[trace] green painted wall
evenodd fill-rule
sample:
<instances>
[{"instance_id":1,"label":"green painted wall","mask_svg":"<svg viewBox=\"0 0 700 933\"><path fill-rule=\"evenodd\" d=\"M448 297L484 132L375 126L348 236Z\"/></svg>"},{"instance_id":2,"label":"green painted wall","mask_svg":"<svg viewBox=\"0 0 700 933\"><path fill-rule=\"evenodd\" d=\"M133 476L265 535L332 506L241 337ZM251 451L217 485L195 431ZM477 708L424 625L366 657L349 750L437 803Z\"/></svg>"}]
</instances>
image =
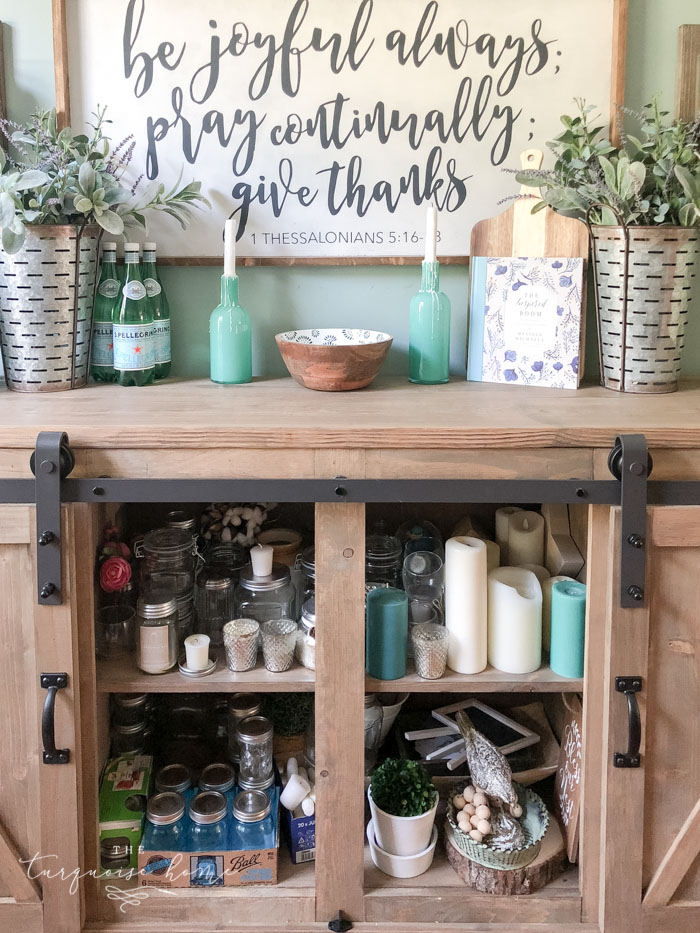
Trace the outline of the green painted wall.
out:
<instances>
[{"instance_id":1,"label":"green painted wall","mask_svg":"<svg viewBox=\"0 0 700 933\"><path fill-rule=\"evenodd\" d=\"M396 336L386 368L395 372L407 372L408 303L419 282L415 268L264 268L240 269L242 302L253 315L255 326L254 373L267 376L286 374L272 336L277 332L294 327L327 326L354 326L382 328ZM700 15L698 0L630 0L626 103L635 109L659 91L668 110L673 110L678 25L697 22ZM4 24L4 45L9 117L22 120L35 106L53 106L53 72L50 0L0 0L0 19ZM208 347L207 324L209 311L218 303L220 271L209 269L164 269L163 278L173 312L174 374L186 377L208 376ZM455 376L463 376L468 278L464 268L443 268L441 284L452 300L452 367ZM687 330L684 370L687 374L700 374L700 304Z\"/></svg>"}]
</instances>

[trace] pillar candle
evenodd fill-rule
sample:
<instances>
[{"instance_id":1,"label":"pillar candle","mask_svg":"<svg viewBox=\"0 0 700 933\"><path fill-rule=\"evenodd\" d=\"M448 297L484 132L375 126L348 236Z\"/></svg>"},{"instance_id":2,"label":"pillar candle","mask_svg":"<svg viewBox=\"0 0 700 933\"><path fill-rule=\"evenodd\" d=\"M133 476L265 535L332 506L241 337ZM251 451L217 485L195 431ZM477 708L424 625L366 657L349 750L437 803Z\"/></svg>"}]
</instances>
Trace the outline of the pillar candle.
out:
<instances>
[{"instance_id":1,"label":"pillar candle","mask_svg":"<svg viewBox=\"0 0 700 933\"><path fill-rule=\"evenodd\" d=\"M507 562L509 566L521 566L525 564L531 564L542 565L544 557L544 541L545 525L543 516L539 512L521 511L510 514L508 532L508 553Z\"/></svg>"},{"instance_id":2,"label":"pillar candle","mask_svg":"<svg viewBox=\"0 0 700 933\"><path fill-rule=\"evenodd\" d=\"M584 672L584 655L586 586L578 581L560 581L553 586L551 600L551 635L550 666L555 673L565 677L581 678Z\"/></svg>"},{"instance_id":3,"label":"pillar candle","mask_svg":"<svg viewBox=\"0 0 700 933\"><path fill-rule=\"evenodd\" d=\"M534 573L538 580L541 586L550 578L550 574L546 567L540 565L525 563L527 564L518 565Z\"/></svg>"},{"instance_id":4,"label":"pillar candle","mask_svg":"<svg viewBox=\"0 0 700 933\"><path fill-rule=\"evenodd\" d=\"M487 666L487 548L485 542L475 537L461 536L448 539L445 546L445 623L449 633L448 666L456 672L470 674L481 672Z\"/></svg>"},{"instance_id":5,"label":"pillar candle","mask_svg":"<svg viewBox=\"0 0 700 933\"><path fill-rule=\"evenodd\" d=\"M501 549L497 543L485 538L484 542L487 549L487 570L488 572L499 567L501 560Z\"/></svg>"},{"instance_id":6,"label":"pillar candle","mask_svg":"<svg viewBox=\"0 0 700 933\"><path fill-rule=\"evenodd\" d=\"M496 510L495 517L495 521L496 541L500 548L500 555L501 563L505 565L509 564L508 551L509 524L510 516L518 512L522 511L519 507L513 506L506 506Z\"/></svg>"},{"instance_id":7,"label":"pillar candle","mask_svg":"<svg viewBox=\"0 0 700 933\"><path fill-rule=\"evenodd\" d=\"M235 263L236 224L234 218L229 218L225 221L224 236L224 276L229 277L235 277L236 274Z\"/></svg>"},{"instance_id":8,"label":"pillar candle","mask_svg":"<svg viewBox=\"0 0 700 933\"><path fill-rule=\"evenodd\" d=\"M366 670L369 675L382 680L392 680L405 676L406 670L408 619L408 596L404 591L392 587L375 589L366 595Z\"/></svg>"},{"instance_id":9,"label":"pillar candle","mask_svg":"<svg viewBox=\"0 0 700 933\"><path fill-rule=\"evenodd\" d=\"M552 597L552 588L556 583L564 581L573 581L573 578L565 575L556 575L549 578L542 583L543 603L543 616L542 620L543 626L543 631L542 638L544 651L549 652L550 648L551 613Z\"/></svg>"},{"instance_id":10,"label":"pillar candle","mask_svg":"<svg viewBox=\"0 0 700 933\"><path fill-rule=\"evenodd\" d=\"M502 567L490 572L488 579L488 660L494 668L510 673L528 673L538 669L541 663L542 612L542 592L538 579L531 571L515 567Z\"/></svg>"}]
</instances>

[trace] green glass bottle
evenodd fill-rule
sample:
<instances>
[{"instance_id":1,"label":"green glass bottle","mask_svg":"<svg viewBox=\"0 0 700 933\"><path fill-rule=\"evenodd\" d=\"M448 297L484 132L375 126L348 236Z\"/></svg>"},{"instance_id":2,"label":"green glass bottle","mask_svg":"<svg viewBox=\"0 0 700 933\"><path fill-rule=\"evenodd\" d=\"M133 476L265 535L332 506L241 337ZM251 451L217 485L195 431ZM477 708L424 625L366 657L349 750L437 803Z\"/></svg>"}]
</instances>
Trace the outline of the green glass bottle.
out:
<instances>
[{"instance_id":1,"label":"green glass bottle","mask_svg":"<svg viewBox=\"0 0 700 933\"><path fill-rule=\"evenodd\" d=\"M449 381L450 321L450 302L447 296L439 290L439 261L423 261L421 289L411 300L409 315L409 382L424 384L441 384Z\"/></svg>"},{"instance_id":2,"label":"green glass bottle","mask_svg":"<svg viewBox=\"0 0 700 933\"><path fill-rule=\"evenodd\" d=\"M142 270L143 282L152 308L155 328L155 369L154 376L156 380L164 379L169 375L171 367L171 321L169 305L158 271L156 260L156 242L145 242L143 246L143 253Z\"/></svg>"},{"instance_id":3,"label":"green glass bottle","mask_svg":"<svg viewBox=\"0 0 700 933\"><path fill-rule=\"evenodd\" d=\"M252 378L252 344L250 315L238 304L239 296L239 277L223 275L221 279L221 304L211 313L209 326L210 336L210 377L213 382L224 384L240 384L250 382Z\"/></svg>"},{"instance_id":4,"label":"green glass bottle","mask_svg":"<svg viewBox=\"0 0 700 933\"><path fill-rule=\"evenodd\" d=\"M115 306L113 318L114 367L118 383L124 386L141 386L153 383L155 367L155 347L153 313L142 278L139 261L139 244L128 242L125 246L125 277L120 300Z\"/></svg>"},{"instance_id":5,"label":"green glass bottle","mask_svg":"<svg viewBox=\"0 0 700 933\"><path fill-rule=\"evenodd\" d=\"M96 382L115 382L115 374L113 360L113 326L112 322L114 307L118 300L120 291L120 284L118 280L116 261L116 242L105 242L103 246L101 270L94 302L90 370L93 378Z\"/></svg>"}]
</instances>

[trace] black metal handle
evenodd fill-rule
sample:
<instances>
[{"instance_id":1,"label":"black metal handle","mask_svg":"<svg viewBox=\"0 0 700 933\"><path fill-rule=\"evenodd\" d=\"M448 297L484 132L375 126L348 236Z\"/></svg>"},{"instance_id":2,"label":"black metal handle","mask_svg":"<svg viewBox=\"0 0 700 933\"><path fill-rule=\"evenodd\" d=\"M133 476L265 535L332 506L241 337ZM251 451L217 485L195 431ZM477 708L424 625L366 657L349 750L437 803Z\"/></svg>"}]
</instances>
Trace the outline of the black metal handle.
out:
<instances>
[{"instance_id":1,"label":"black metal handle","mask_svg":"<svg viewBox=\"0 0 700 933\"><path fill-rule=\"evenodd\" d=\"M641 761L639 752L641 744L641 719L636 694L642 690L642 678L637 676L615 677L615 690L624 694L627 701L628 713L628 748L626 753L613 752L613 766L617 768L639 768Z\"/></svg>"},{"instance_id":2,"label":"black metal handle","mask_svg":"<svg viewBox=\"0 0 700 933\"><path fill-rule=\"evenodd\" d=\"M68 764L70 757L70 749L57 749L55 742L55 701L58 690L67 687L68 679L67 673L41 673L40 678L40 686L48 691L43 707L42 716L43 763L48 765L61 764Z\"/></svg>"}]
</instances>

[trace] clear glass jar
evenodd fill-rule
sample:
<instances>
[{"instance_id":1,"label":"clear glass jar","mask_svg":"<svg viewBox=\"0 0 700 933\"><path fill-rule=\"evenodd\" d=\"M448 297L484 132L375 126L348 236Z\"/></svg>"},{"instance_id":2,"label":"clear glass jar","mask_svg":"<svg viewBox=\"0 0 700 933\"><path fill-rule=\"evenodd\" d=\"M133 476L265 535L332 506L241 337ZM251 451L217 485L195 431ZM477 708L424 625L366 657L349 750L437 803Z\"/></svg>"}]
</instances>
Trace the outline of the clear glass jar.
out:
<instances>
[{"instance_id":1,"label":"clear glass jar","mask_svg":"<svg viewBox=\"0 0 700 933\"><path fill-rule=\"evenodd\" d=\"M408 554L418 551L430 551L436 553L444 562L444 548L442 536L436 525L429 521L409 521L403 523L396 531L396 537L402 543L404 559Z\"/></svg>"},{"instance_id":2,"label":"clear glass jar","mask_svg":"<svg viewBox=\"0 0 700 933\"><path fill-rule=\"evenodd\" d=\"M240 545L233 542L217 542L210 544L205 553L204 558L207 566L225 568L237 583L241 571L250 561L248 551Z\"/></svg>"},{"instance_id":3,"label":"clear glass jar","mask_svg":"<svg viewBox=\"0 0 700 933\"><path fill-rule=\"evenodd\" d=\"M237 729L240 722L249 717L254 717L260 714L262 703L261 697L256 694L237 693L228 699L227 710L227 726L229 755L232 762L238 763L240 759L240 754L237 739Z\"/></svg>"},{"instance_id":4,"label":"clear glass jar","mask_svg":"<svg viewBox=\"0 0 700 933\"><path fill-rule=\"evenodd\" d=\"M299 566L302 575L301 586L301 600L302 606L310 599L315 597L315 583L316 579L315 566L315 546L310 546L303 551L300 559Z\"/></svg>"},{"instance_id":5,"label":"clear glass jar","mask_svg":"<svg viewBox=\"0 0 700 933\"><path fill-rule=\"evenodd\" d=\"M403 551L401 543L398 538L388 535L369 535L366 539L365 568L365 588L367 592L378 587L400 587L403 561Z\"/></svg>"},{"instance_id":6,"label":"clear glass jar","mask_svg":"<svg viewBox=\"0 0 700 933\"><path fill-rule=\"evenodd\" d=\"M202 770L198 784L200 792L211 791L215 791L225 796L231 802L234 796L235 774L234 768L229 763L214 763L209 765Z\"/></svg>"},{"instance_id":7,"label":"clear glass jar","mask_svg":"<svg viewBox=\"0 0 700 933\"><path fill-rule=\"evenodd\" d=\"M116 871L130 868L131 860L131 845L127 837L119 836L121 837L112 837L103 839L100 843L100 858L101 868L105 871Z\"/></svg>"},{"instance_id":8,"label":"clear glass jar","mask_svg":"<svg viewBox=\"0 0 700 933\"><path fill-rule=\"evenodd\" d=\"M239 583L235 591L235 615L240 618L254 619L260 623L270 620L287 618L295 620L296 592L291 580L290 567L275 563L269 576L254 576L251 565L246 566L240 573Z\"/></svg>"},{"instance_id":9,"label":"clear glass jar","mask_svg":"<svg viewBox=\"0 0 700 933\"><path fill-rule=\"evenodd\" d=\"M142 754L150 750L153 734L152 728L149 722L143 721L127 725L114 725L111 731L111 745L112 755L116 757L124 755L135 755Z\"/></svg>"},{"instance_id":10,"label":"clear glass jar","mask_svg":"<svg viewBox=\"0 0 700 933\"><path fill-rule=\"evenodd\" d=\"M226 623L234 618L234 581L233 576L221 566L215 567L204 567L197 577L195 588L195 608L197 619L198 632L209 636L213 647L219 647L223 642L222 629Z\"/></svg>"},{"instance_id":11,"label":"clear glass jar","mask_svg":"<svg viewBox=\"0 0 700 933\"><path fill-rule=\"evenodd\" d=\"M155 786L158 793L176 793L185 796L192 788L191 774L189 770L184 764L174 763L162 767L157 773L155 779Z\"/></svg>"},{"instance_id":12,"label":"clear glass jar","mask_svg":"<svg viewBox=\"0 0 700 933\"><path fill-rule=\"evenodd\" d=\"M143 554L142 581L144 589L164 589L170 592L173 596L192 592L194 585L196 563L195 546L191 531L167 527L152 530L144 536L141 548Z\"/></svg>"},{"instance_id":13,"label":"clear glass jar","mask_svg":"<svg viewBox=\"0 0 700 933\"><path fill-rule=\"evenodd\" d=\"M236 734L239 750L240 759L239 768L239 785L245 789L264 789L274 784L273 761L273 726L269 719L263 716L251 716L239 722Z\"/></svg>"},{"instance_id":14,"label":"clear glass jar","mask_svg":"<svg viewBox=\"0 0 700 933\"><path fill-rule=\"evenodd\" d=\"M129 604L102 606L96 610L95 619L95 629L96 655L101 658L110 659L128 656L133 653L134 645L135 619L135 611Z\"/></svg>"},{"instance_id":15,"label":"clear glass jar","mask_svg":"<svg viewBox=\"0 0 700 933\"><path fill-rule=\"evenodd\" d=\"M184 510L173 510L167 513L164 524L168 528L173 528L188 532L196 539L198 533L197 522L197 518Z\"/></svg>"},{"instance_id":16,"label":"clear glass jar","mask_svg":"<svg viewBox=\"0 0 700 933\"><path fill-rule=\"evenodd\" d=\"M245 790L235 796L233 803L233 814L234 820L231 828L230 849L235 850L262 850L273 848L275 844L275 835L274 824L271 812L271 799L265 791L257 790Z\"/></svg>"},{"instance_id":17,"label":"clear glass jar","mask_svg":"<svg viewBox=\"0 0 700 933\"><path fill-rule=\"evenodd\" d=\"M192 851L200 852L205 851L221 851L226 849L227 845L226 819L227 811L227 801L225 796L215 791L205 791L196 795L191 801L189 806L190 828L190 844Z\"/></svg>"},{"instance_id":18,"label":"clear glass jar","mask_svg":"<svg viewBox=\"0 0 700 933\"><path fill-rule=\"evenodd\" d=\"M137 606L137 664L144 672L154 674L163 673L171 669L177 663L177 610L176 601L167 594L154 592L144 597L139 598Z\"/></svg>"},{"instance_id":19,"label":"clear glass jar","mask_svg":"<svg viewBox=\"0 0 700 933\"><path fill-rule=\"evenodd\" d=\"M365 774L369 773L376 763L378 749L380 741L383 718L383 709L376 694L366 694L364 700L364 718Z\"/></svg>"},{"instance_id":20,"label":"clear glass jar","mask_svg":"<svg viewBox=\"0 0 700 933\"><path fill-rule=\"evenodd\" d=\"M187 821L185 815L186 805L184 797L178 792L162 792L155 795L149 799L146 814L146 819L150 825L147 829L149 845L152 849L164 852L173 852L182 851L187 828Z\"/></svg>"},{"instance_id":21,"label":"clear glass jar","mask_svg":"<svg viewBox=\"0 0 700 933\"><path fill-rule=\"evenodd\" d=\"M315 599L313 596L304 602L300 623L300 630L296 645L296 655L298 662L308 669L315 670L316 626Z\"/></svg>"},{"instance_id":22,"label":"clear glass jar","mask_svg":"<svg viewBox=\"0 0 700 933\"><path fill-rule=\"evenodd\" d=\"M153 710L151 696L150 694L144 693L140 694L111 694L112 720L113 725L129 725L147 722L150 718Z\"/></svg>"},{"instance_id":23,"label":"clear glass jar","mask_svg":"<svg viewBox=\"0 0 700 933\"><path fill-rule=\"evenodd\" d=\"M315 715L312 715L305 734L305 761L307 767L315 767L316 762L315 755Z\"/></svg>"}]
</instances>

